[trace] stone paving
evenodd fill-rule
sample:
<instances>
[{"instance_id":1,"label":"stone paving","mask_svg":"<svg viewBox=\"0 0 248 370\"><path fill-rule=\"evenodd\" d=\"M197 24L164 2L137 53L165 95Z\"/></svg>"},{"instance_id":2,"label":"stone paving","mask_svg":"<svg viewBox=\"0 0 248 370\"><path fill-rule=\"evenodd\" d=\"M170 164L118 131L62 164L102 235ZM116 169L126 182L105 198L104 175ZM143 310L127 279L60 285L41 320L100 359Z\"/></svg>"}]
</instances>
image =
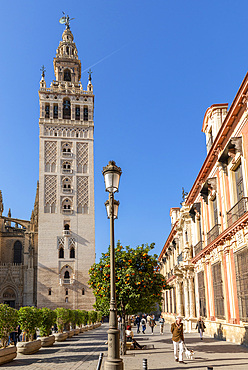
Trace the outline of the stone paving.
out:
<instances>
[{"instance_id":1,"label":"stone paving","mask_svg":"<svg viewBox=\"0 0 248 370\"><path fill-rule=\"evenodd\" d=\"M155 349L141 350L131 350L123 357L125 370L142 370L142 361L145 357L148 362L148 370L197 369L201 370L205 369L209 366L213 366L214 370L218 369L239 370L244 369L248 370L248 348L223 341L218 340L205 336L202 342L197 333L185 334L185 341L188 347L195 351L194 360L188 360L184 358L185 364L179 364L174 361L172 344L169 325L166 324L163 337L159 333L159 326L155 327L153 337L148 327L146 335L138 334L134 335L140 344L153 344ZM55 343L53 347L47 348L42 348L38 353L31 355L18 355L16 359L11 363L1 366L0 369L35 370L49 369L54 370L96 370L98 361L99 353L104 352L104 360L107 357L107 344L106 346L108 324L104 324L102 327L86 332L60 343ZM104 369L104 362L100 370Z\"/></svg>"}]
</instances>

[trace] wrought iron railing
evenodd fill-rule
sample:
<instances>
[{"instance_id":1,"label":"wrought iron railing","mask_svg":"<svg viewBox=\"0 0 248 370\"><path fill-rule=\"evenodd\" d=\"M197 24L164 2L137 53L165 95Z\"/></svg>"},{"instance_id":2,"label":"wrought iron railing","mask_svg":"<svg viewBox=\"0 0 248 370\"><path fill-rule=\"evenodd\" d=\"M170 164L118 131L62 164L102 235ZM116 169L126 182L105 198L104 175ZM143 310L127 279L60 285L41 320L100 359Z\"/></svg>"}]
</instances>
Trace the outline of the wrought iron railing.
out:
<instances>
[{"instance_id":1,"label":"wrought iron railing","mask_svg":"<svg viewBox=\"0 0 248 370\"><path fill-rule=\"evenodd\" d=\"M221 225L217 224L207 233L207 244L210 244L213 240L217 238L217 237L220 233L220 226Z\"/></svg>"},{"instance_id":2,"label":"wrought iron railing","mask_svg":"<svg viewBox=\"0 0 248 370\"><path fill-rule=\"evenodd\" d=\"M178 264L183 261L183 253L182 252L178 255L177 260L177 264Z\"/></svg>"},{"instance_id":3,"label":"wrought iron railing","mask_svg":"<svg viewBox=\"0 0 248 370\"><path fill-rule=\"evenodd\" d=\"M228 227L230 226L236 221L245 213L247 212L247 202L248 198L246 197L242 197L227 213L227 221Z\"/></svg>"},{"instance_id":4,"label":"wrought iron railing","mask_svg":"<svg viewBox=\"0 0 248 370\"><path fill-rule=\"evenodd\" d=\"M69 278L64 278L64 284L70 284L71 283L71 279Z\"/></svg>"},{"instance_id":5,"label":"wrought iron railing","mask_svg":"<svg viewBox=\"0 0 248 370\"><path fill-rule=\"evenodd\" d=\"M194 246L194 256L195 256L200 253L200 252L203 248L203 243L204 242L200 241Z\"/></svg>"}]
</instances>

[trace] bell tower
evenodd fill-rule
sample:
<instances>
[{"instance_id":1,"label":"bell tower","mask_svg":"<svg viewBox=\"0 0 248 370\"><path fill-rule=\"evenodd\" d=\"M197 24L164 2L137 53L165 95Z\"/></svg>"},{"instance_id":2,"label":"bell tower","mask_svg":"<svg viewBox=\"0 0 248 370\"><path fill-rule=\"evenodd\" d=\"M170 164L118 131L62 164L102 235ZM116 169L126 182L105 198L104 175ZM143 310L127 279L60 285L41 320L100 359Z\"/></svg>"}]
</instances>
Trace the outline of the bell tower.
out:
<instances>
[{"instance_id":1,"label":"bell tower","mask_svg":"<svg viewBox=\"0 0 248 370\"><path fill-rule=\"evenodd\" d=\"M40 112L39 124L40 132L39 179L39 219L37 303L38 307L47 307L52 308L61 307L91 310L94 302L94 297L87 283L89 278L88 273L89 269L95 260L95 229L94 206L94 179L93 156L94 124L93 120L94 106L93 89L90 72L87 87L84 91L81 81L81 63L71 30L67 23L60 42L53 62L55 79L47 89L45 78L45 70L43 66L39 92Z\"/></svg>"}]
</instances>

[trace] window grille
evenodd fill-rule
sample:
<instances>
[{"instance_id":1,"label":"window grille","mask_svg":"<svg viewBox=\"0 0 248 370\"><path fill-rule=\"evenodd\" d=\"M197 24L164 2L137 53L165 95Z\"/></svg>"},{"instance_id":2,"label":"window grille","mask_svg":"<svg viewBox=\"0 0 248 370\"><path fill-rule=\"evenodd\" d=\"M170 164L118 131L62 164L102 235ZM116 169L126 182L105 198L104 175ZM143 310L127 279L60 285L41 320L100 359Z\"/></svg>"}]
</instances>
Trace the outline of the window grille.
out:
<instances>
[{"instance_id":1,"label":"window grille","mask_svg":"<svg viewBox=\"0 0 248 370\"><path fill-rule=\"evenodd\" d=\"M168 312L172 313L172 289L169 290L170 302L170 311Z\"/></svg>"},{"instance_id":2,"label":"window grille","mask_svg":"<svg viewBox=\"0 0 248 370\"><path fill-rule=\"evenodd\" d=\"M221 270L221 263L219 262L212 265L213 289L214 291L215 316L220 319L224 319L225 317L224 302L223 288L223 284Z\"/></svg>"},{"instance_id":3,"label":"window grille","mask_svg":"<svg viewBox=\"0 0 248 370\"><path fill-rule=\"evenodd\" d=\"M248 320L248 249L247 247L242 250L234 254L235 258L236 275L237 287L238 302L239 306L240 319L247 322Z\"/></svg>"},{"instance_id":4,"label":"window grille","mask_svg":"<svg viewBox=\"0 0 248 370\"><path fill-rule=\"evenodd\" d=\"M202 271L198 273L198 286L199 300L200 316L205 317L207 316L206 309L206 305L205 288L204 275L204 271Z\"/></svg>"}]
</instances>

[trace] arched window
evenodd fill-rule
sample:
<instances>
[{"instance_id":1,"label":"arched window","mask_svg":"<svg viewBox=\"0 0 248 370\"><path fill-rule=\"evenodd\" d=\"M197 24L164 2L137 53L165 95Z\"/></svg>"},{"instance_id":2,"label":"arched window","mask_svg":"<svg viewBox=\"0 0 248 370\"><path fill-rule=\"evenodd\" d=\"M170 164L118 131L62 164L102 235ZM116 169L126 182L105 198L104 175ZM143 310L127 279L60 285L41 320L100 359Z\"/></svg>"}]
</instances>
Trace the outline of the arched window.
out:
<instances>
[{"instance_id":1,"label":"arched window","mask_svg":"<svg viewBox=\"0 0 248 370\"><path fill-rule=\"evenodd\" d=\"M65 290L65 294L67 297L68 293L68 289Z\"/></svg>"},{"instance_id":2,"label":"arched window","mask_svg":"<svg viewBox=\"0 0 248 370\"><path fill-rule=\"evenodd\" d=\"M71 73L69 69L66 69L64 72L64 81L69 81L70 83L71 79ZM69 55L69 52L68 53Z\"/></svg>"},{"instance_id":3,"label":"arched window","mask_svg":"<svg viewBox=\"0 0 248 370\"><path fill-rule=\"evenodd\" d=\"M51 105L47 104L45 106L45 118L50 118L50 106Z\"/></svg>"},{"instance_id":4,"label":"arched window","mask_svg":"<svg viewBox=\"0 0 248 370\"><path fill-rule=\"evenodd\" d=\"M70 100L66 98L65 100L64 98L63 105L63 119L71 119L71 107Z\"/></svg>"},{"instance_id":5,"label":"arched window","mask_svg":"<svg viewBox=\"0 0 248 370\"><path fill-rule=\"evenodd\" d=\"M70 250L70 258L75 258L75 250L73 246Z\"/></svg>"},{"instance_id":6,"label":"arched window","mask_svg":"<svg viewBox=\"0 0 248 370\"><path fill-rule=\"evenodd\" d=\"M64 230L70 230L70 228L69 224L65 224L64 226Z\"/></svg>"},{"instance_id":7,"label":"arched window","mask_svg":"<svg viewBox=\"0 0 248 370\"><path fill-rule=\"evenodd\" d=\"M59 258L64 258L64 249L61 247L60 246L59 253Z\"/></svg>"},{"instance_id":8,"label":"arched window","mask_svg":"<svg viewBox=\"0 0 248 370\"><path fill-rule=\"evenodd\" d=\"M17 264L21 264L22 262L22 245L20 241L16 241L14 244L14 260L13 262Z\"/></svg>"},{"instance_id":9,"label":"arched window","mask_svg":"<svg viewBox=\"0 0 248 370\"><path fill-rule=\"evenodd\" d=\"M83 287L82 291L82 295L85 295L85 289Z\"/></svg>"},{"instance_id":10,"label":"arched window","mask_svg":"<svg viewBox=\"0 0 248 370\"><path fill-rule=\"evenodd\" d=\"M75 111L75 118L76 120L80 120L80 107L78 106L76 106Z\"/></svg>"},{"instance_id":11,"label":"arched window","mask_svg":"<svg viewBox=\"0 0 248 370\"><path fill-rule=\"evenodd\" d=\"M56 118L54 119L58 118L58 104L54 104L53 109L53 118Z\"/></svg>"},{"instance_id":12,"label":"arched window","mask_svg":"<svg viewBox=\"0 0 248 370\"><path fill-rule=\"evenodd\" d=\"M71 200L69 199L64 199L62 203L62 208L64 213L71 213L72 205Z\"/></svg>"},{"instance_id":13,"label":"arched window","mask_svg":"<svg viewBox=\"0 0 248 370\"><path fill-rule=\"evenodd\" d=\"M88 121L88 107L84 107L84 113L83 111L84 115L84 121Z\"/></svg>"},{"instance_id":14,"label":"arched window","mask_svg":"<svg viewBox=\"0 0 248 370\"><path fill-rule=\"evenodd\" d=\"M64 279L69 279L70 277L69 271L67 270L66 270L64 275Z\"/></svg>"}]
</instances>

